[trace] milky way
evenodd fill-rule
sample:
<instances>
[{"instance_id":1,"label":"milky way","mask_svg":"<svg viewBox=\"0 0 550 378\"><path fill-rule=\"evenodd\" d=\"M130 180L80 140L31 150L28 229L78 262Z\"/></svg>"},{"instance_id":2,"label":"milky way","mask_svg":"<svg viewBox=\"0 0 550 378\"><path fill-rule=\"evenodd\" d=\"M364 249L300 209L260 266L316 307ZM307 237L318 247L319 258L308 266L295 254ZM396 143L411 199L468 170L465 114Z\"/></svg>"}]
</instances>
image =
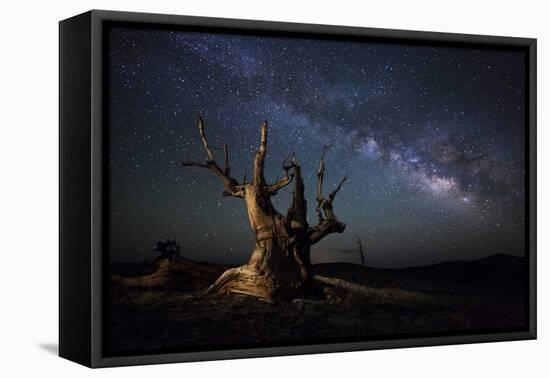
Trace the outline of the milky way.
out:
<instances>
[{"instance_id":1,"label":"milky way","mask_svg":"<svg viewBox=\"0 0 550 378\"><path fill-rule=\"evenodd\" d=\"M155 257L152 248L157 240L177 238L185 256L199 260L236 264L246 262L254 245L242 200L222 197L222 185L211 172L198 168L182 168L182 160L204 161L205 157L195 124L196 115L202 114L211 145L229 144L233 176L240 180L247 173L250 178L252 156L259 143L259 123L266 118L270 124L266 177L273 181L282 174L281 161L289 151L294 151L304 171L310 223L315 223L315 176L322 145L331 144L327 157L326 190L333 188L346 173L349 179L333 204L338 218L348 225L344 233L332 235L316 245L312 255L314 262L335 261L358 262L353 243L357 234L364 242L368 265L390 267L420 265L448 260L473 259L499 253L524 255L525 199L525 55L521 51L365 42L170 31L113 27L109 33L110 221L110 252L112 261L139 261ZM284 214L290 203L291 188L274 197L274 205Z\"/></svg>"}]
</instances>

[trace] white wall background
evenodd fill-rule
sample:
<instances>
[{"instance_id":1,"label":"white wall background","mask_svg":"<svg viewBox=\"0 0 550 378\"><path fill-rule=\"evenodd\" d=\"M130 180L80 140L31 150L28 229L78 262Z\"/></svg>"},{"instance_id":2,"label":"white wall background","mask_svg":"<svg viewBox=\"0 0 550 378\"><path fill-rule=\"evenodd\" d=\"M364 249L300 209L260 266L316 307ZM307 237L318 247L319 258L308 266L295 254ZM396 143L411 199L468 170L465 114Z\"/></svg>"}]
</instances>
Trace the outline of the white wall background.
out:
<instances>
[{"instance_id":1,"label":"white wall background","mask_svg":"<svg viewBox=\"0 0 550 378\"><path fill-rule=\"evenodd\" d=\"M26 376L79 377L83 376L128 377L234 377L254 374L267 377L292 377L298 374L320 377L348 376L405 377L536 377L549 376L550 331L545 318L549 313L549 300L544 300L549 284L546 251L550 246L548 213L550 202L546 192L549 186L550 136L546 127L549 80L547 72L550 43L549 13L542 1L479 1L463 0L450 2L417 0L388 1L309 1L287 0L265 1L164 0L62 1L14 1L3 1L0 40L0 105L0 202L1 235L0 293L0 375L4 377ZM530 341L332 354L109 369L92 371L55 356L57 340L58 156L58 86L58 21L93 8L104 9L301 22L449 32L535 37L539 39L538 45L539 205L539 341Z\"/></svg>"}]
</instances>

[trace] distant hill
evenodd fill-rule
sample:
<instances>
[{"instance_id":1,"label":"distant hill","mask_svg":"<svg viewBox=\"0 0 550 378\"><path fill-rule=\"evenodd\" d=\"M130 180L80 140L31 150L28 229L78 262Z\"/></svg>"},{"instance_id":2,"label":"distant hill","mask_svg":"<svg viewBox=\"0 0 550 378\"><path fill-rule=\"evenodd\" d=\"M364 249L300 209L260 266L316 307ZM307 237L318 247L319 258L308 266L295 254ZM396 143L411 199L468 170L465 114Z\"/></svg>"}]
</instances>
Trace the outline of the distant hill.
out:
<instances>
[{"instance_id":1,"label":"distant hill","mask_svg":"<svg viewBox=\"0 0 550 378\"><path fill-rule=\"evenodd\" d=\"M379 279L385 282L392 281L398 281L403 285L405 281L412 280L427 281L481 287L511 289L515 288L523 290L527 271L527 262L525 258L502 254L497 254L477 260L470 261L462 260L444 262L418 267L391 269L364 267L355 264L343 263L329 263L319 264L314 267L319 273L338 272L348 279L354 276L363 277L371 284Z\"/></svg>"},{"instance_id":2,"label":"distant hill","mask_svg":"<svg viewBox=\"0 0 550 378\"><path fill-rule=\"evenodd\" d=\"M517 286L525 280L527 266L525 258L502 254L496 254L491 256L477 260L471 261L463 261L447 262L426 266L406 269L410 274L418 275L435 280L450 281L458 283L471 284L495 287L506 287Z\"/></svg>"}]
</instances>

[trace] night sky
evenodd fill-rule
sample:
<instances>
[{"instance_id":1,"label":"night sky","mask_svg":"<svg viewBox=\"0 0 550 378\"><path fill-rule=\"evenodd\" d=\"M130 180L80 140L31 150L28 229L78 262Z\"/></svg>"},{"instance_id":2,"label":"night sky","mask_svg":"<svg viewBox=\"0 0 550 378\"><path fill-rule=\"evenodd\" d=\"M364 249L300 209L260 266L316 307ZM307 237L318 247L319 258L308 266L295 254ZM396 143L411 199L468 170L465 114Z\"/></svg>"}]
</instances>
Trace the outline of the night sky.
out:
<instances>
[{"instance_id":1,"label":"night sky","mask_svg":"<svg viewBox=\"0 0 550 378\"><path fill-rule=\"evenodd\" d=\"M331 144L326 160L325 191L332 190L346 173L348 180L334 202L337 217L348 225L344 233L330 235L312 248L312 262L342 261L359 262L355 249L355 235L363 240L368 266L397 267L429 264L448 260L475 259L499 253L524 256L525 190L525 59L524 52L468 48L452 48L376 43L137 29L112 27L109 38L110 208L110 260L122 263L156 258L152 249L156 241L175 237L180 243L183 256L197 260L235 264L246 263L254 246L243 200L222 197L222 183L208 170L180 166L183 160L205 161L196 125L196 116L202 114L211 146L229 145L232 176L241 181L246 171L251 178L252 159L259 142L259 124L265 118L270 124L265 178L272 182L282 174L281 161L289 151L294 151L304 174L311 224L318 223L314 212L316 175L322 145ZM292 190L291 185L272 198L277 209L285 215ZM224 163L221 150L217 161Z\"/></svg>"}]
</instances>

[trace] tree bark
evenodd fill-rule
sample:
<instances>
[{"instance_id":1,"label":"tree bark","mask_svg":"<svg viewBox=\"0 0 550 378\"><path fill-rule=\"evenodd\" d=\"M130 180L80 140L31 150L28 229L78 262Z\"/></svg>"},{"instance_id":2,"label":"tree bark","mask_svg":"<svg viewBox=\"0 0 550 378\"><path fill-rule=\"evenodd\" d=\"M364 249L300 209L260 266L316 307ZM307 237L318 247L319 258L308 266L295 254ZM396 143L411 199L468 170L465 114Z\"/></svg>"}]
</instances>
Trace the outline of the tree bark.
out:
<instances>
[{"instance_id":1,"label":"tree bark","mask_svg":"<svg viewBox=\"0 0 550 378\"><path fill-rule=\"evenodd\" d=\"M250 225L255 234L255 246L248 264L227 270L206 290L206 294L218 294L237 293L251 295L269 301L293 298L310 278L310 254L311 246L330 234L344 232L345 224L337 220L333 210L332 204L336 194L341 188L346 178L342 180L339 186L326 198L321 194L325 169L324 158L327 146L323 148L318 176L317 207L319 223L311 228L307 221L307 202L304 196L304 185L299 164L293 155L288 155L283 161L283 178L272 184L266 184L264 169L268 143L268 125L266 120L260 126L260 143L254 158L252 183L248 183L244 179L242 184L230 176L227 145L223 145L225 166L222 170L216 162L205 135L203 119L199 117L197 125L202 143L207 155L206 163L184 162L182 165L209 169L220 178L224 186L224 195L244 199ZM294 180L295 185L292 202L285 217L279 213L272 204L271 197Z\"/></svg>"}]
</instances>

